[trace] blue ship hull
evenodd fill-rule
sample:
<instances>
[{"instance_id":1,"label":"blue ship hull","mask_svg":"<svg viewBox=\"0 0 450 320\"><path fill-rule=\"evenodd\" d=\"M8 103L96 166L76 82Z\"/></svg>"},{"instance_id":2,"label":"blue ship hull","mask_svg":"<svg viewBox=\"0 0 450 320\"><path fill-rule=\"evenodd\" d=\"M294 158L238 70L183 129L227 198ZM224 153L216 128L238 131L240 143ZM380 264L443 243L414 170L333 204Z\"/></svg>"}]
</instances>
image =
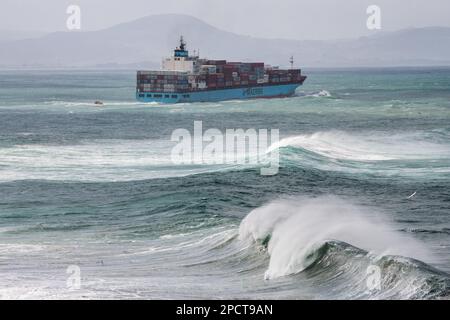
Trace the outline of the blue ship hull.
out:
<instances>
[{"instance_id":1,"label":"blue ship hull","mask_svg":"<svg viewBox=\"0 0 450 320\"><path fill-rule=\"evenodd\" d=\"M296 83L294 84L270 85L262 86L246 87L210 90L189 92L177 93L151 92L137 92L136 95L137 100L143 102L153 102L166 103L170 104L175 103L204 102L210 102L240 99L263 98L284 97L294 95L296 88L302 84Z\"/></svg>"}]
</instances>

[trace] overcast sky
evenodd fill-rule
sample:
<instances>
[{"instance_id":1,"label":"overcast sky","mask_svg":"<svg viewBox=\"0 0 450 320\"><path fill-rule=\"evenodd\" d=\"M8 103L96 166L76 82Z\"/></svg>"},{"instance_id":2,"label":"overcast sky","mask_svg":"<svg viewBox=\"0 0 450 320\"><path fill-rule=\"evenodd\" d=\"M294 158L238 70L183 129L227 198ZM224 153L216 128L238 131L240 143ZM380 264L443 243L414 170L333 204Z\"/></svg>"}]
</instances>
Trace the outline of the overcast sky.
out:
<instances>
[{"instance_id":1,"label":"overcast sky","mask_svg":"<svg viewBox=\"0 0 450 320\"><path fill-rule=\"evenodd\" d=\"M154 14L171 13L182 13L195 16L218 28L237 33L261 37L303 39L330 39L356 37L370 33L366 26L366 9L368 5L375 4L381 8L382 18L382 30L388 31L412 27L437 26L450 26L450 0L444 0L246 0L83 0L0 0L0 30L30 30L47 32L65 30L67 15L66 10L69 5L74 4L81 6L82 18L82 30L93 30L105 28L119 23Z\"/></svg>"}]
</instances>

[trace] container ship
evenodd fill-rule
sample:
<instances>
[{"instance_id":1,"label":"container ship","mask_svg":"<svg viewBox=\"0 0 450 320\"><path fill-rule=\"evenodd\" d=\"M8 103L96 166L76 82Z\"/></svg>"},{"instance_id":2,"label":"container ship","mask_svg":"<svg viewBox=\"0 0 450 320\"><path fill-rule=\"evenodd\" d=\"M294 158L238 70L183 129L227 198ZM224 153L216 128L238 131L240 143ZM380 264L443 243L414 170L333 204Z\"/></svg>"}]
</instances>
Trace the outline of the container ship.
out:
<instances>
[{"instance_id":1,"label":"container ship","mask_svg":"<svg viewBox=\"0 0 450 320\"><path fill-rule=\"evenodd\" d=\"M306 76L302 76L301 69L293 69L293 57L291 57L291 69L281 69L267 65L262 62L228 62L224 60L216 60L202 59L196 54L190 56L182 36L179 45L174 51L174 55L164 60L161 71L137 71L137 78L136 97L138 101L145 102L173 103L206 102L239 99L285 97L294 95L297 88L305 82Z\"/></svg>"}]
</instances>

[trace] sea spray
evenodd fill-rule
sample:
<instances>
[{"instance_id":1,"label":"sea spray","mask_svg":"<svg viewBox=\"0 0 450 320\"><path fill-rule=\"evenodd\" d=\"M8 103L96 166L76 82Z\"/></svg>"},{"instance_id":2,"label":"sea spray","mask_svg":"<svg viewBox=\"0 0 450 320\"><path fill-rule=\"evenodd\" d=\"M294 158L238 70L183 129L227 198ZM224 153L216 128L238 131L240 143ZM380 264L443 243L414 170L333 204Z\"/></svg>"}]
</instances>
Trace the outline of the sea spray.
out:
<instances>
[{"instance_id":1,"label":"sea spray","mask_svg":"<svg viewBox=\"0 0 450 320\"><path fill-rule=\"evenodd\" d=\"M426 248L419 242L396 231L382 215L366 208L335 196L322 196L315 198L301 198L275 201L254 210L241 222L239 233L240 240L252 239L258 241L262 241L270 236L267 247L270 258L269 266L265 275L267 279L278 277L300 272L309 266L313 260L311 254L328 241L335 240L348 243L358 248L364 249L374 255L398 255L428 260L432 259Z\"/></svg>"}]
</instances>

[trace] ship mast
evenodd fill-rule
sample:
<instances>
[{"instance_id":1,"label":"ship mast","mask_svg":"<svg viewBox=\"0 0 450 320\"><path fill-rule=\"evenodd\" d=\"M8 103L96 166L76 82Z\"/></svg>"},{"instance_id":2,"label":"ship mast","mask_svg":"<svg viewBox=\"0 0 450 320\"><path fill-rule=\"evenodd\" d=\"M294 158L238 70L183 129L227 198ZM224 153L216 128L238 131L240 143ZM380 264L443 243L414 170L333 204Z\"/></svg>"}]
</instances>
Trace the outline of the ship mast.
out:
<instances>
[{"instance_id":1,"label":"ship mast","mask_svg":"<svg viewBox=\"0 0 450 320\"><path fill-rule=\"evenodd\" d=\"M293 69L294 65L294 56L291 56L289 61L291 65L291 69Z\"/></svg>"},{"instance_id":2,"label":"ship mast","mask_svg":"<svg viewBox=\"0 0 450 320\"><path fill-rule=\"evenodd\" d=\"M180 44L179 49L184 51L186 46L186 44L182 35L180 38Z\"/></svg>"}]
</instances>

